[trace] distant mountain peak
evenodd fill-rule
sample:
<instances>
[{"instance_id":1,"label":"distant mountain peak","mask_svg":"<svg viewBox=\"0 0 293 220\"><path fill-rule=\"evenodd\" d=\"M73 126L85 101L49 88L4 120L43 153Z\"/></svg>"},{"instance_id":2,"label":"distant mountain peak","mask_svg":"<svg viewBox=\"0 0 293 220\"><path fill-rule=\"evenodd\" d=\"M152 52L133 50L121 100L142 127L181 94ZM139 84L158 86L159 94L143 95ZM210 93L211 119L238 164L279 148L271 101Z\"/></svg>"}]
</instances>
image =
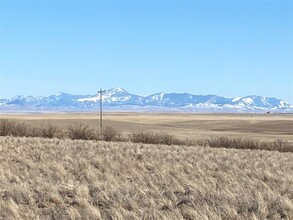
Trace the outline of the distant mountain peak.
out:
<instances>
[{"instance_id":1,"label":"distant mountain peak","mask_svg":"<svg viewBox=\"0 0 293 220\"><path fill-rule=\"evenodd\" d=\"M117 88L112 89L117 92L128 92L126 90L121 87L117 87Z\"/></svg>"},{"instance_id":2,"label":"distant mountain peak","mask_svg":"<svg viewBox=\"0 0 293 220\"><path fill-rule=\"evenodd\" d=\"M107 90L106 89L106 93L128 93L126 90L121 87L116 87L118 88L114 88Z\"/></svg>"},{"instance_id":3,"label":"distant mountain peak","mask_svg":"<svg viewBox=\"0 0 293 220\"><path fill-rule=\"evenodd\" d=\"M53 96L58 97L71 96L69 93L61 92L56 93L58 94L52 95L51 94L51 98Z\"/></svg>"}]
</instances>

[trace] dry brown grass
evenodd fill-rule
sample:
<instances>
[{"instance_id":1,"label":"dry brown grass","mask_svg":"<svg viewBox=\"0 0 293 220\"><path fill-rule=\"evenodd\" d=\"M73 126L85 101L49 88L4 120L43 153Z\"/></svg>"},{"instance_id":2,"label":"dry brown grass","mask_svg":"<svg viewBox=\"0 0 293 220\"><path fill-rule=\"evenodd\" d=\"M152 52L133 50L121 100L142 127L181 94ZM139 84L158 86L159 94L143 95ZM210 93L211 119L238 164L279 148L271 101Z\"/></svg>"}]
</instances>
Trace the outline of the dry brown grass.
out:
<instances>
[{"instance_id":1,"label":"dry brown grass","mask_svg":"<svg viewBox=\"0 0 293 220\"><path fill-rule=\"evenodd\" d=\"M157 144L174 145L205 146L217 148L253 149L258 149L262 150L286 152L293 152L293 145L289 142L278 139L273 142L261 142L253 139L243 138L213 137L208 138L210 139L201 139L197 140L191 139L187 139L183 140L178 138L173 135L162 132L135 132L124 137L121 132L112 127L107 126L102 130L103 136L95 128L85 124L79 123L75 123L69 126L65 129L62 129L51 124L42 125L41 127L21 122L21 123L14 120L0 119L0 136L34 137L53 138L55 137L60 138L69 138L73 140L99 140L123 142L129 141L134 143Z\"/></svg>"},{"instance_id":2,"label":"dry brown grass","mask_svg":"<svg viewBox=\"0 0 293 220\"><path fill-rule=\"evenodd\" d=\"M219 149L215 148L202 147L155 145L90 141L11 137L0 137L0 219L167 219L271 219L293 219L293 153L286 153L252 150Z\"/></svg>"},{"instance_id":3,"label":"dry brown grass","mask_svg":"<svg viewBox=\"0 0 293 220\"><path fill-rule=\"evenodd\" d=\"M172 135L181 139L191 138L198 139L214 137L218 137L245 138L250 138L266 142L271 142L277 139L285 140L293 143L293 114L209 114L187 113L144 113L126 112L114 113L106 112L103 117L104 125L116 128L124 134L139 132L163 132ZM74 123L81 123L99 130L99 115L96 113L82 113L70 114L68 113L56 114L0 114L0 119L9 119L32 124L33 126L37 126L49 123L61 128L66 128Z\"/></svg>"},{"instance_id":4,"label":"dry brown grass","mask_svg":"<svg viewBox=\"0 0 293 220\"><path fill-rule=\"evenodd\" d=\"M175 145L183 145L187 142L182 141L178 139L174 136L169 134L163 133L145 132L135 132L137 133L130 134L129 137L129 141L133 142L134 143L156 144Z\"/></svg>"}]
</instances>

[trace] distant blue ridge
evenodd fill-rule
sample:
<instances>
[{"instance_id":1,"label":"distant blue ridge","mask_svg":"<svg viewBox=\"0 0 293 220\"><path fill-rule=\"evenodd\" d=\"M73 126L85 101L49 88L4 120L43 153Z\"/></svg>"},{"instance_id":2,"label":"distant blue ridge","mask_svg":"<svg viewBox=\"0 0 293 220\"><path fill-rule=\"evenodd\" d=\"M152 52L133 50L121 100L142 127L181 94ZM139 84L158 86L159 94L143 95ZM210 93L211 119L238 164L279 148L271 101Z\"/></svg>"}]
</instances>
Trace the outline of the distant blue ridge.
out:
<instances>
[{"instance_id":1,"label":"distant blue ridge","mask_svg":"<svg viewBox=\"0 0 293 220\"><path fill-rule=\"evenodd\" d=\"M142 111L171 111L194 112L268 112L293 113L293 106L283 100L272 97L265 97L253 95L235 98L227 98L215 95L195 95L187 93L158 93L147 96L141 96L130 93L120 87L112 89L108 89L103 95L103 105L105 110ZM60 93L46 97L19 96L9 99L0 99L0 110L3 111L74 111L93 111L100 107L99 94L89 95L73 95L61 92Z\"/></svg>"}]
</instances>

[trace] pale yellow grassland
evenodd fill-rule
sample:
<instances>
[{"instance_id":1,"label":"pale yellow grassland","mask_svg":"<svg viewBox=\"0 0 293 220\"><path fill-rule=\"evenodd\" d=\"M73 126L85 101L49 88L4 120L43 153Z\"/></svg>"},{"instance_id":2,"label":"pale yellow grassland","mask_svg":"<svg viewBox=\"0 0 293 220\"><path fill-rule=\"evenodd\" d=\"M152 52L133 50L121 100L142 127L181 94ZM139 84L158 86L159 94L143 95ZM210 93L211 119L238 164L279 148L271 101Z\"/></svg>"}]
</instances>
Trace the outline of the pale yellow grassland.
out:
<instances>
[{"instance_id":1,"label":"pale yellow grassland","mask_svg":"<svg viewBox=\"0 0 293 220\"><path fill-rule=\"evenodd\" d=\"M135 113L131 112L127 113L110 113L104 113L104 125L113 127L121 131L126 134L138 131L146 131L163 132L171 134L182 139L195 139L225 136L229 137L254 138L263 141L272 141L279 139L286 141L293 142L293 114L206 114L184 113ZM39 125L49 123L56 125L60 127L64 127L76 122L80 122L95 127L99 126L99 113L90 113L74 114L62 113L60 114L0 114L0 118L14 119L20 121Z\"/></svg>"},{"instance_id":2,"label":"pale yellow grassland","mask_svg":"<svg viewBox=\"0 0 293 220\"><path fill-rule=\"evenodd\" d=\"M260 219L293 219L293 153L286 153L252 150L219 149L203 147L152 145L125 143L112 143L106 142L33 138L0 137L0 219L122 219L194 219L198 220L211 219Z\"/></svg>"}]
</instances>

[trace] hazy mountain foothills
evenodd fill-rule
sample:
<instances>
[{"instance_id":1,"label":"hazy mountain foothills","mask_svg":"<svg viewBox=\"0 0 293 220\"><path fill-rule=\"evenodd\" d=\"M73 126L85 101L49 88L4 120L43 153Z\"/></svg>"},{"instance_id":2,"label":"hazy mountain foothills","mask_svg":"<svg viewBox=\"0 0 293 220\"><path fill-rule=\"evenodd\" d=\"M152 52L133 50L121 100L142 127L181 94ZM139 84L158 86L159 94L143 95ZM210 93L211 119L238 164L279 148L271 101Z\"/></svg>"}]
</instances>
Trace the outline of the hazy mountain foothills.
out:
<instances>
[{"instance_id":1,"label":"hazy mountain foothills","mask_svg":"<svg viewBox=\"0 0 293 220\"><path fill-rule=\"evenodd\" d=\"M94 141L14 137L0 137L0 219L141 219L195 219L199 220L210 219L233 219L238 220L247 219L284 219L288 220L293 219L293 153L272 152L257 150L218 149L205 147L156 145Z\"/></svg>"},{"instance_id":2,"label":"hazy mountain foothills","mask_svg":"<svg viewBox=\"0 0 293 220\"><path fill-rule=\"evenodd\" d=\"M282 100L272 97L266 97L251 95L251 96L232 98L227 98L215 95L194 95L187 93L159 93L147 96L141 96L130 93L119 87L117 88L107 90L103 95L103 102L105 109L112 110L121 110L150 111L155 110L160 111L170 111L221 112L263 112L267 111L282 112L293 112L293 106ZM90 111L99 107L99 94L91 95L73 95L65 93L58 93L58 94L45 97L19 96L9 99L0 99L0 103L1 111L8 111L13 110L18 111L37 110L44 111L48 110L63 111Z\"/></svg>"}]
</instances>

